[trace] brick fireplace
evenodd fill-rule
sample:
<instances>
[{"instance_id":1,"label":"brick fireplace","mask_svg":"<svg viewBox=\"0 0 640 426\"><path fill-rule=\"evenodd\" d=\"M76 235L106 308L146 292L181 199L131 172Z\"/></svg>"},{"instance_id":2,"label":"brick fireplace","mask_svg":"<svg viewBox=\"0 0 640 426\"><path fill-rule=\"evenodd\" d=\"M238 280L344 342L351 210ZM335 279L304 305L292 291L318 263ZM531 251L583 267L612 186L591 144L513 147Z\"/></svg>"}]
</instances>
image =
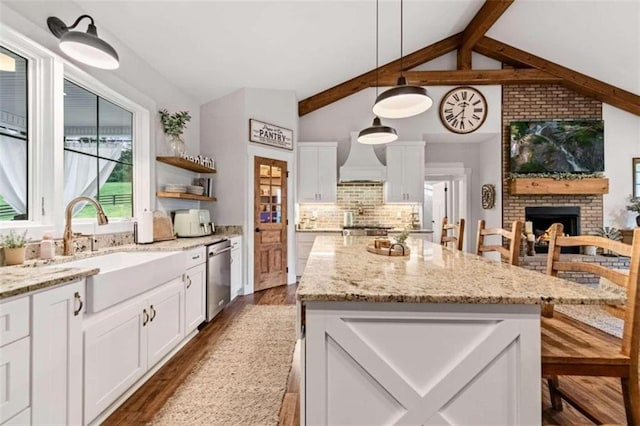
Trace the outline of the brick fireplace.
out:
<instances>
[{"instance_id":1,"label":"brick fireplace","mask_svg":"<svg viewBox=\"0 0 640 426\"><path fill-rule=\"evenodd\" d=\"M525 220L525 208L540 207L568 207L579 208L579 233L584 234L591 234L601 227L603 223L603 195L510 195L508 187L510 135L509 122L518 120L567 119L602 119L602 104L598 101L578 94L559 85L525 84L527 85L511 85L503 86L503 104L502 119L503 139L502 160L503 182L503 227L508 229L514 220Z\"/></svg>"}]
</instances>

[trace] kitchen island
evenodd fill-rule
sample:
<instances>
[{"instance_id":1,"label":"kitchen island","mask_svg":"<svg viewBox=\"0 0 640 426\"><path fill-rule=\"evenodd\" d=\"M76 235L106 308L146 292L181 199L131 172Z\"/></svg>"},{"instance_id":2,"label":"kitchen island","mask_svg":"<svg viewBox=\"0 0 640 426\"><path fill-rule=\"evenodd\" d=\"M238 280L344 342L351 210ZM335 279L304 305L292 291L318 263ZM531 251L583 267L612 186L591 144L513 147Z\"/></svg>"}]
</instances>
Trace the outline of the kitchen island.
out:
<instances>
[{"instance_id":1,"label":"kitchen island","mask_svg":"<svg viewBox=\"0 0 640 426\"><path fill-rule=\"evenodd\" d=\"M541 424L540 333L540 306L545 303L568 304L618 304L623 302L619 296L564 280L452 250L421 240L408 240L412 255L405 257L388 257L366 252L366 245L374 242L372 237L346 237L329 235L316 238L297 292L302 340L301 420L307 425L438 424Z\"/></svg>"}]
</instances>

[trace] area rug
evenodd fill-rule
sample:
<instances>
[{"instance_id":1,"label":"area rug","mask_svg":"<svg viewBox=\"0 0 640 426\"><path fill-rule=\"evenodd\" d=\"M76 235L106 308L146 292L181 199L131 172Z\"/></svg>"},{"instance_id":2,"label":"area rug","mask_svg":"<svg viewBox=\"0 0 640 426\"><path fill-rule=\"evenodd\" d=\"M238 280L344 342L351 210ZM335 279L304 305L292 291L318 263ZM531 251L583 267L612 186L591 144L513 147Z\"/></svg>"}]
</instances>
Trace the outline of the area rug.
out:
<instances>
[{"instance_id":1,"label":"area rug","mask_svg":"<svg viewBox=\"0 0 640 426\"><path fill-rule=\"evenodd\" d=\"M295 342L295 306L247 305L220 338L214 349L203 358L154 418L150 424L155 425L277 425L279 413L291 366Z\"/></svg>"}]
</instances>

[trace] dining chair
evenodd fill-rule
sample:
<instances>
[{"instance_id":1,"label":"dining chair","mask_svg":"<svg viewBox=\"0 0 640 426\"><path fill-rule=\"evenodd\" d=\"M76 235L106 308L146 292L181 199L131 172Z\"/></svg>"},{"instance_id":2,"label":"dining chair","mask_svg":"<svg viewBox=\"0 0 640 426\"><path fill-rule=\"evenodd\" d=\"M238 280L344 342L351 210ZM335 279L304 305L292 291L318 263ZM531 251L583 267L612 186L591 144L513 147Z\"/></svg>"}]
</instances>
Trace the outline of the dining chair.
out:
<instances>
[{"instance_id":1,"label":"dining chair","mask_svg":"<svg viewBox=\"0 0 640 426\"><path fill-rule=\"evenodd\" d=\"M519 266L519 255L522 232L524 225L522 221L514 221L510 230L499 228L486 228L485 220L481 219L478 223L476 246L476 254L480 256L488 252L496 252L500 253L501 259L507 260L509 264ZM509 240L509 247L508 249L502 245L485 245L485 237L498 235Z\"/></svg>"},{"instance_id":2,"label":"dining chair","mask_svg":"<svg viewBox=\"0 0 640 426\"><path fill-rule=\"evenodd\" d=\"M627 289L627 299L624 309L624 320L622 334L622 339L618 339L595 328L556 312L552 317L541 317L541 338L542 374L548 381L552 407L557 410L562 410L562 398L592 421L599 422L591 411L588 403L582 402L566 389L560 386L558 376L606 376L620 379L627 421L629 425L640 425L640 388L638 371L639 365L640 325L640 294L637 290L640 270L640 227L635 228L631 245L596 236L563 236L563 225L553 224L548 254L547 273L556 277L559 271L582 272L591 273L605 278ZM628 274L590 262L567 261L560 258L560 247L588 246L604 248L631 259Z\"/></svg>"},{"instance_id":3,"label":"dining chair","mask_svg":"<svg viewBox=\"0 0 640 426\"><path fill-rule=\"evenodd\" d=\"M440 244L444 246L449 246L449 243L454 243L453 246L459 250L463 250L464 235L465 223L465 219L461 219L455 224L448 224L448 217L443 217L442 223L441 238ZM449 231L452 231L452 235L449 237Z\"/></svg>"}]
</instances>

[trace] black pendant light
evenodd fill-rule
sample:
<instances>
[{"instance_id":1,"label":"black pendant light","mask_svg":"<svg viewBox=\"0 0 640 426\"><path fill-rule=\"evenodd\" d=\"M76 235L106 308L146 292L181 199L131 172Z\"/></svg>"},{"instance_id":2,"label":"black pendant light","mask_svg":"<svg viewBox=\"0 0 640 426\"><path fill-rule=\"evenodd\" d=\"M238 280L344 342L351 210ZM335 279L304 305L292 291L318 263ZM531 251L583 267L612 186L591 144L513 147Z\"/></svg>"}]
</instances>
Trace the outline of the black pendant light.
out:
<instances>
[{"instance_id":1,"label":"black pendant light","mask_svg":"<svg viewBox=\"0 0 640 426\"><path fill-rule=\"evenodd\" d=\"M357 140L359 143L373 145L388 143L397 140L398 137L396 131L391 127L382 125L380 118L376 116L373 120L373 122L371 126L360 131ZM378 95L378 28L379 0L376 0L376 98Z\"/></svg>"},{"instance_id":2,"label":"black pendant light","mask_svg":"<svg viewBox=\"0 0 640 426\"><path fill-rule=\"evenodd\" d=\"M56 37L60 39L59 45L61 50L70 57L83 63L94 67L111 70L119 68L119 58L117 53L111 45L98 37L97 30L92 17L88 15L82 15L70 26L66 26L63 21L56 17L48 17L47 24L50 30ZM69 31L76 27L83 18L87 18L91 20L86 32L76 31Z\"/></svg>"},{"instance_id":3,"label":"black pendant light","mask_svg":"<svg viewBox=\"0 0 640 426\"><path fill-rule=\"evenodd\" d=\"M386 118L405 118L414 116L426 111L432 106L433 102L429 96L426 89L420 86L408 85L406 79L403 75L403 0L400 0L401 31L400 40L400 76L395 87L384 92L378 96L373 107L373 112L378 116Z\"/></svg>"}]
</instances>

